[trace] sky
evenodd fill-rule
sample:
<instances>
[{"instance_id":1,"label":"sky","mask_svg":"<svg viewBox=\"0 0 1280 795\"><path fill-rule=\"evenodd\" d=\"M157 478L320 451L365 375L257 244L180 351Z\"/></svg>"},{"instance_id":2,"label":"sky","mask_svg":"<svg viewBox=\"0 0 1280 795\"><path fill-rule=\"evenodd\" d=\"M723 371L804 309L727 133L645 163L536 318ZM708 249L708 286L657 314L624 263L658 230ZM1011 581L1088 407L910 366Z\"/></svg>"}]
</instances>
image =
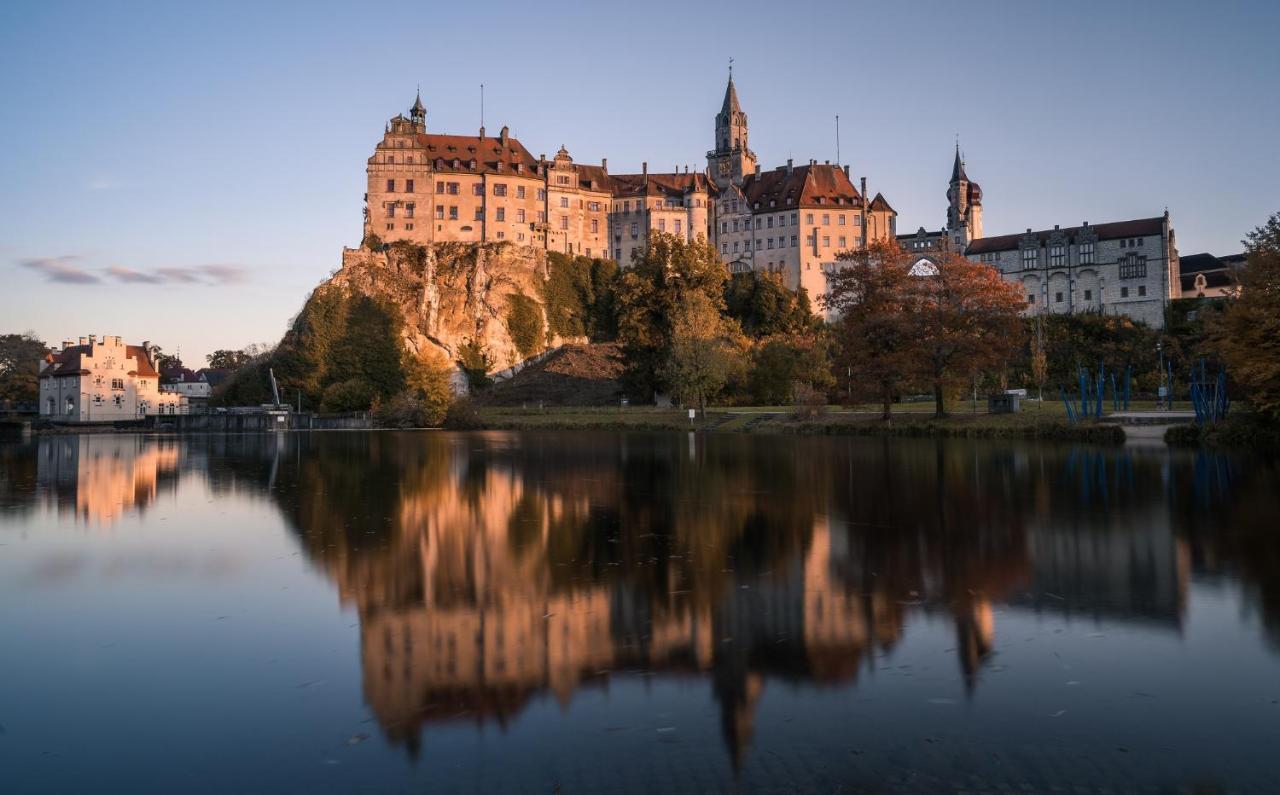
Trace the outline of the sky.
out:
<instances>
[{"instance_id":1,"label":"sky","mask_svg":"<svg viewBox=\"0 0 1280 795\"><path fill-rule=\"evenodd\" d=\"M505 125L536 155L567 147L578 162L608 161L613 173L705 166L730 60L760 167L836 158L835 115L840 116L840 158L897 209L899 232L941 228L957 135L972 179L983 185L985 234L1172 214L1180 253L1235 253L1243 236L1280 208L1279 2L1033 2L603 2L365 4L352 2L80 3L10 0L0 5L0 333L30 330L51 343L92 333L152 341L196 366L213 350L277 341L310 290L340 266L342 247L359 244L366 163L389 117L407 110L420 84L430 131L474 134L480 124L480 83L485 85L484 122L490 131Z\"/></svg>"}]
</instances>

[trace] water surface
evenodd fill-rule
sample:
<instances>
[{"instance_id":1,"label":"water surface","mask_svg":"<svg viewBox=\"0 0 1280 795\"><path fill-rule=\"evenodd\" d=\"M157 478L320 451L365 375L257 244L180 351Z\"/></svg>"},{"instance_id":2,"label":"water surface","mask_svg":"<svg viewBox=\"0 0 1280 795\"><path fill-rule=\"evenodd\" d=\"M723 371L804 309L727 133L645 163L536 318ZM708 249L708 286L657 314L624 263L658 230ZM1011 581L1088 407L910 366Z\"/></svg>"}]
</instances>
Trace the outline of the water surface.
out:
<instances>
[{"instance_id":1,"label":"water surface","mask_svg":"<svg viewBox=\"0 0 1280 795\"><path fill-rule=\"evenodd\" d=\"M201 437L65 436L0 447L0 792L388 792L1029 791L1277 791L1280 774L1280 472L1260 460L1194 453L978 442L653 434L330 433Z\"/></svg>"}]
</instances>

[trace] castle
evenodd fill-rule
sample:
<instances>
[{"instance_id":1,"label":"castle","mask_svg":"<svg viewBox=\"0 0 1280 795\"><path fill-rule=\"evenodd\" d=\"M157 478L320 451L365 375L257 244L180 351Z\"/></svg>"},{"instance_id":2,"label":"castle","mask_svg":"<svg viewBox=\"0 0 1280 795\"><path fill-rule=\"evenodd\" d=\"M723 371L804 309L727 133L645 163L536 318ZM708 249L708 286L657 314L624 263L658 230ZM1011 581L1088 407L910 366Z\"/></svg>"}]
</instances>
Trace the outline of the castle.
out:
<instances>
[{"instance_id":1,"label":"castle","mask_svg":"<svg viewBox=\"0 0 1280 795\"><path fill-rule=\"evenodd\" d=\"M861 190L853 185L848 166L814 161L796 167L791 160L771 171L760 171L748 143L748 122L730 74L705 172L651 172L646 162L638 174L610 174L606 159L598 166L575 163L563 145L553 158L535 157L505 126L493 137L482 126L476 136L427 133L426 109L419 93L408 113L391 118L367 166L368 186L365 198L364 238L390 242L505 242L629 263L653 232L673 234L690 241L703 237L717 248L731 271L774 271L793 289L804 287L814 298L825 293L825 273L835 266L836 253L894 236L896 213L881 194L868 201L864 177Z\"/></svg>"},{"instance_id":2,"label":"castle","mask_svg":"<svg viewBox=\"0 0 1280 795\"><path fill-rule=\"evenodd\" d=\"M638 174L610 174L606 159L597 166L576 163L563 145L553 158L535 157L504 127L492 138L482 125L477 136L427 133L426 110L419 93L408 113L391 118L368 164L364 232L366 241L508 243L613 260L625 266L647 246L650 233L674 234L690 242L703 237L717 249L730 272L774 272L791 289L804 288L814 301L827 293L827 274L836 268L839 252L863 250L876 241L893 240L925 261L948 251L990 264L1026 291L1027 313L1096 311L1127 315L1161 329L1167 302L1181 294L1176 239L1167 212L1159 217L990 237L984 235L982 188L968 176L958 143L948 187L946 225L939 231L897 235L895 210L880 192L869 198L865 176L856 187L848 165L813 160L762 171L749 144L749 125L730 71L705 171L651 172L646 162Z\"/></svg>"}]
</instances>

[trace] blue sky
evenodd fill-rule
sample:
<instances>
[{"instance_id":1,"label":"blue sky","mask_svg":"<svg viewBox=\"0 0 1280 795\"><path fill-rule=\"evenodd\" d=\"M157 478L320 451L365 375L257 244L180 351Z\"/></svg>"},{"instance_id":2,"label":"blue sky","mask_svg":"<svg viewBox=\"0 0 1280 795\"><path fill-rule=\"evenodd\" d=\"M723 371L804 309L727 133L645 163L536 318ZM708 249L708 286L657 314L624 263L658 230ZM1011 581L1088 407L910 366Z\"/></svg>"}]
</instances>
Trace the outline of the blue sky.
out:
<instances>
[{"instance_id":1,"label":"blue sky","mask_svg":"<svg viewBox=\"0 0 1280 795\"><path fill-rule=\"evenodd\" d=\"M835 157L834 115L840 114L842 157L899 211L899 231L941 227L955 136L966 153L969 176L983 185L986 234L1172 213L1181 252L1232 253L1245 233L1280 208L1280 104L1275 100L1280 68L1280 2L864 2L360 4L356 3L67 3L12 0L0 11L0 332L32 329L50 342L91 333L150 339L195 365L210 350L277 339L310 290L340 264L340 248L360 240L364 166L387 118L408 107L420 82L431 131L472 133L479 125L479 83L486 85L486 125L493 131L506 123L535 155L566 145L579 162L608 160L613 172L704 165L730 57L761 166Z\"/></svg>"}]
</instances>

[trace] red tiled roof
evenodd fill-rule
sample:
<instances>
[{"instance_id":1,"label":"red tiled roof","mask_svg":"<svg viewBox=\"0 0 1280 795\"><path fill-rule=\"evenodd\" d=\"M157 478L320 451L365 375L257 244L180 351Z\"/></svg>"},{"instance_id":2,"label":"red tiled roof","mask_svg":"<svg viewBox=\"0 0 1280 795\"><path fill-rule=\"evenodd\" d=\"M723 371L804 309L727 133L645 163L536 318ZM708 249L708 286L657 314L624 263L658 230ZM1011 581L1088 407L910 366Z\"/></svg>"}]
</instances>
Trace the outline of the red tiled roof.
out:
<instances>
[{"instance_id":1,"label":"red tiled roof","mask_svg":"<svg viewBox=\"0 0 1280 795\"><path fill-rule=\"evenodd\" d=\"M705 174L695 172L691 173L658 173L610 175L614 197L651 196L665 196L673 198L681 198L691 192L709 192L710 183Z\"/></svg>"},{"instance_id":2,"label":"red tiled roof","mask_svg":"<svg viewBox=\"0 0 1280 795\"><path fill-rule=\"evenodd\" d=\"M579 165L577 167L580 185L580 189L611 193L612 191L611 178L602 166Z\"/></svg>"},{"instance_id":3,"label":"red tiled roof","mask_svg":"<svg viewBox=\"0 0 1280 795\"><path fill-rule=\"evenodd\" d=\"M1163 233L1164 217L1151 218L1099 224L1088 227L1096 234L1099 240L1108 240L1132 237L1157 236ZM970 254L1017 250L1027 233L1015 234L980 238L972 241L966 249L966 253ZM1086 227L1080 226L1031 232L1043 245L1056 231L1066 235L1068 241L1072 241Z\"/></svg>"},{"instance_id":4,"label":"red tiled roof","mask_svg":"<svg viewBox=\"0 0 1280 795\"><path fill-rule=\"evenodd\" d=\"M437 171L453 171L469 173L512 174L519 176L535 176L534 169L538 162L517 139L508 137L505 147L500 137L433 134L420 134L416 136L418 145L423 148L429 161ZM517 175L516 164L522 166L522 172ZM473 170L469 164L474 158L476 166ZM457 166L453 166L456 158Z\"/></svg>"},{"instance_id":5,"label":"red tiled roof","mask_svg":"<svg viewBox=\"0 0 1280 795\"><path fill-rule=\"evenodd\" d=\"M750 175L744 179L742 190L753 209L763 212L773 209L836 205L861 205L862 198L849 178L839 166L823 164L812 164L790 168L783 167ZM770 201L774 201L774 206L770 207Z\"/></svg>"}]
</instances>

